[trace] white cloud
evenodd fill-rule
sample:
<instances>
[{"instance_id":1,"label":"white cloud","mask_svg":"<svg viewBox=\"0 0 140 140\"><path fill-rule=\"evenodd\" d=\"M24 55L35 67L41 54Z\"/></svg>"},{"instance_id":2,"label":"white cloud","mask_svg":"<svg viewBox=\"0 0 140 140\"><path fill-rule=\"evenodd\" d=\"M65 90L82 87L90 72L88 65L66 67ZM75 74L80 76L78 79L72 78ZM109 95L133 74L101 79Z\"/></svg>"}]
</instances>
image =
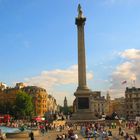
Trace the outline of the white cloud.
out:
<instances>
[{"instance_id":1,"label":"white cloud","mask_svg":"<svg viewBox=\"0 0 140 140\"><path fill-rule=\"evenodd\" d=\"M76 84L78 80L77 79L78 69L77 65L74 65L66 69L59 69L48 71L42 71L40 75L29 78L26 78L25 80L27 84L39 86L46 88L51 88L56 85L63 85L72 84ZM87 75L87 79L92 79L93 77L93 76L92 72L88 72Z\"/></svg>"},{"instance_id":2,"label":"white cloud","mask_svg":"<svg viewBox=\"0 0 140 140\"><path fill-rule=\"evenodd\" d=\"M124 93L126 86L130 86L128 87L135 86L139 86L140 84L140 50L134 49L129 49L124 51L120 53L119 53L122 58L125 58L125 61L127 58L127 61L124 62L116 67L115 71L113 72L111 76L112 78L112 83L111 88L113 92L116 92L116 93L113 94L116 96L115 94L122 95L124 95ZM125 80L128 82L124 85L122 85L122 81L123 81ZM118 94L117 92L118 91ZM119 94L120 93L122 94Z\"/></svg>"},{"instance_id":3,"label":"white cloud","mask_svg":"<svg viewBox=\"0 0 140 140\"><path fill-rule=\"evenodd\" d=\"M133 62L125 62L123 63L118 66L117 67L115 71L113 72L112 77L112 87L115 88L119 87L120 88L122 87L121 83L123 82L121 81L127 80L125 81L130 82L134 80L138 80L136 79L140 77L136 77L139 75L140 76L137 70L139 69L137 65Z\"/></svg>"},{"instance_id":4,"label":"white cloud","mask_svg":"<svg viewBox=\"0 0 140 140\"><path fill-rule=\"evenodd\" d=\"M28 85L32 85L41 87L45 88L48 92L51 91L53 91L54 97L56 92L57 93L59 91L55 91L55 87L58 86L64 86L63 89L65 89L65 85L66 86L70 84L77 84L78 82L78 67L77 65L73 65L68 68L66 69L57 69L49 71L43 71L37 76L32 77L28 78L25 79L26 84ZM93 78L93 73L91 72L87 72L87 79L89 80ZM57 94L57 98L58 102L60 100L60 96L58 95ZM68 91L67 93L66 91L64 95L68 95ZM70 94L73 95L73 93Z\"/></svg>"},{"instance_id":5,"label":"white cloud","mask_svg":"<svg viewBox=\"0 0 140 140\"><path fill-rule=\"evenodd\" d=\"M120 54L123 58L132 59L140 59L140 50L134 49L127 49L129 50L125 50L125 51L120 53Z\"/></svg>"}]
</instances>

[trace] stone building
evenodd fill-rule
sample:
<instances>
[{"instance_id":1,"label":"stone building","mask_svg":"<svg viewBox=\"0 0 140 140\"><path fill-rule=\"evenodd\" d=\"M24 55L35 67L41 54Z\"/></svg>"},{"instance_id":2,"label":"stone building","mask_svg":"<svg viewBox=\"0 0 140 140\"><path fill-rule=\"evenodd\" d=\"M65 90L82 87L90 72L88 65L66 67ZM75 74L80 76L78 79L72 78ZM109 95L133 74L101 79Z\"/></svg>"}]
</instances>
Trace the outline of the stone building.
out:
<instances>
[{"instance_id":1,"label":"stone building","mask_svg":"<svg viewBox=\"0 0 140 140\"><path fill-rule=\"evenodd\" d=\"M27 87L23 87L22 90L29 94L30 95L31 95L33 102L35 115L38 116L44 116L44 115L48 110L47 101L48 95L45 89L35 86L25 86Z\"/></svg>"},{"instance_id":2,"label":"stone building","mask_svg":"<svg viewBox=\"0 0 140 140\"><path fill-rule=\"evenodd\" d=\"M20 89L26 87L26 85L24 83L20 82L21 83L16 83L16 84L15 88Z\"/></svg>"},{"instance_id":3,"label":"stone building","mask_svg":"<svg viewBox=\"0 0 140 140\"><path fill-rule=\"evenodd\" d=\"M7 88L3 90L0 90L0 103L4 104L11 103L9 104L14 104L16 97L16 96L19 91L19 89L15 88Z\"/></svg>"},{"instance_id":4,"label":"stone building","mask_svg":"<svg viewBox=\"0 0 140 140\"><path fill-rule=\"evenodd\" d=\"M106 114L104 115L111 115L112 113L111 99L109 92L107 92L106 97Z\"/></svg>"},{"instance_id":5,"label":"stone building","mask_svg":"<svg viewBox=\"0 0 140 140\"><path fill-rule=\"evenodd\" d=\"M7 85L4 83L0 82L0 90L3 90L7 88Z\"/></svg>"},{"instance_id":6,"label":"stone building","mask_svg":"<svg viewBox=\"0 0 140 140\"><path fill-rule=\"evenodd\" d=\"M125 93L125 99L124 97L116 98L112 100L108 100L107 98L108 109L109 109L108 115L110 115L114 112L116 112L118 116L118 117L123 118L132 119L136 119L134 118L138 115L140 115L140 88L134 88L136 87L128 88L127 86Z\"/></svg>"},{"instance_id":7,"label":"stone building","mask_svg":"<svg viewBox=\"0 0 140 140\"><path fill-rule=\"evenodd\" d=\"M113 112L116 112L118 117L121 118L135 119L137 117L135 116L140 116L140 88L133 87L131 88L126 88L125 95L125 99L124 97L116 98L112 100L111 99L108 91L107 93L106 98L106 100L104 96L101 96L101 92L99 91L93 91L91 95L90 96L91 104L91 108L95 115L99 117L100 116L104 114L110 116L111 116ZM76 103L74 100L73 104L73 108L75 112L75 110Z\"/></svg>"},{"instance_id":8,"label":"stone building","mask_svg":"<svg viewBox=\"0 0 140 140\"><path fill-rule=\"evenodd\" d=\"M56 101L56 100L52 95L48 95L47 103L48 109L49 114L54 114L58 111L58 107Z\"/></svg>"},{"instance_id":9,"label":"stone building","mask_svg":"<svg viewBox=\"0 0 140 140\"><path fill-rule=\"evenodd\" d=\"M126 107L125 102L125 98L123 97L119 97L121 98L116 98L113 100L111 100L110 105L110 110L109 108L110 112L109 114L111 115L113 112L116 112L119 118L122 118L123 117L124 119L125 115L125 105Z\"/></svg>"},{"instance_id":10,"label":"stone building","mask_svg":"<svg viewBox=\"0 0 140 140\"><path fill-rule=\"evenodd\" d=\"M136 88L136 87L129 88L127 87L125 92L125 96L126 108L125 107L126 114L126 118L131 119L135 119L136 116L140 115L140 88Z\"/></svg>"},{"instance_id":11,"label":"stone building","mask_svg":"<svg viewBox=\"0 0 140 140\"><path fill-rule=\"evenodd\" d=\"M91 101L92 105L90 106L92 106L92 110L94 111L95 116L99 116L98 117L103 115L106 114L107 110L107 104L106 100L104 96L101 96L101 92L99 91L93 91L93 94L91 94Z\"/></svg>"},{"instance_id":12,"label":"stone building","mask_svg":"<svg viewBox=\"0 0 140 140\"><path fill-rule=\"evenodd\" d=\"M25 86L24 83L17 83L15 87L9 88L7 87L6 89L0 90L0 99L1 103L5 103L4 104L8 103L12 105L14 105L16 99L16 95L20 92L18 91L23 91L30 95L32 98L33 103L34 107L34 112L36 116L44 116L45 113L51 110L51 111L55 112L57 109L57 105L56 101L53 96L48 95L48 94L45 89L35 86Z\"/></svg>"}]
</instances>

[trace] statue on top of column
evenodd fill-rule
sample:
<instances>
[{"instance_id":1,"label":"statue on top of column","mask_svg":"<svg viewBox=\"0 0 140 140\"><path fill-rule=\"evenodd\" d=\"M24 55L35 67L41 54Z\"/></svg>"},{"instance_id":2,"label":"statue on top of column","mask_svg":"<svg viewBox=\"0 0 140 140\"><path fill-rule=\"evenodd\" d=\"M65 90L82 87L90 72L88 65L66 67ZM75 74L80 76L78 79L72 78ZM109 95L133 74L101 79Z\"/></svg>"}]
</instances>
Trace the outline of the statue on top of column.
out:
<instances>
[{"instance_id":1,"label":"statue on top of column","mask_svg":"<svg viewBox=\"0 0 140 140\"><path fill-rule=\"evenodd\" d=\"M83 13L80 3L78 6L78 18L82 18L83 17Z\"/></svg>"}]
</instances>

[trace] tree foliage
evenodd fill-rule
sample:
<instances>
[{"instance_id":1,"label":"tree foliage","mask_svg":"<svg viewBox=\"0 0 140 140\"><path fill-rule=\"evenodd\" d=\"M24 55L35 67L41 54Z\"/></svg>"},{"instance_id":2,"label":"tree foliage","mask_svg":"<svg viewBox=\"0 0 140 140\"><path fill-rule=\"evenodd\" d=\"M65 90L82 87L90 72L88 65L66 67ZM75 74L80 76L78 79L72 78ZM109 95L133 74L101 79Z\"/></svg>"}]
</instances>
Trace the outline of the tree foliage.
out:
<instances>
[{"instance_id":1,"label":"tree foliage","mask_svg":"<svg viewBox=\"0 0 140 140\"><path fill-rule=\"evenodd\" d=\"M60 106L60 112L62 112L66 115L71 114L73 111L73 107L72 106L64 107Z\"/></svg>"},{"instance_id":2,"label":"tree foliage","mask_svg":"<svg viewBox=\"0 0 140 140\"><path fill-rule=\"evenodd\" d=\"M16 97L15 105L15 109L18 117L20 117L31 116L33 112L33 108L32 97L26 93L22 91L19 91L19 92Z\"/></svg>"}]
</instances>

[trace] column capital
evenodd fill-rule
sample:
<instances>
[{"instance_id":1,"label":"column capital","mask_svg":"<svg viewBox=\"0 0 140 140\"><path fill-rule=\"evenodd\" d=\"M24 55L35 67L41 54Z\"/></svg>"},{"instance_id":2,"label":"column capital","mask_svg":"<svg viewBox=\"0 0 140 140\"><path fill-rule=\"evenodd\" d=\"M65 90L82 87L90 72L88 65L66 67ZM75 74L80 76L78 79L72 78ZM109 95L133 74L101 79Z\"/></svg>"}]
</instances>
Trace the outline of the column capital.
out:
<instances>
[{"instance_id":1,"label":"column capital","mask_svg":"<svg viewBox=\"0 0 140 140\"><path fill-rule=\"evenodd\" d=\"M78 27L79 26L85 25L86 18L84 17L79 17L81 18L77 17L75 19L75 23Z\"/></svg>"}]
</instances>

